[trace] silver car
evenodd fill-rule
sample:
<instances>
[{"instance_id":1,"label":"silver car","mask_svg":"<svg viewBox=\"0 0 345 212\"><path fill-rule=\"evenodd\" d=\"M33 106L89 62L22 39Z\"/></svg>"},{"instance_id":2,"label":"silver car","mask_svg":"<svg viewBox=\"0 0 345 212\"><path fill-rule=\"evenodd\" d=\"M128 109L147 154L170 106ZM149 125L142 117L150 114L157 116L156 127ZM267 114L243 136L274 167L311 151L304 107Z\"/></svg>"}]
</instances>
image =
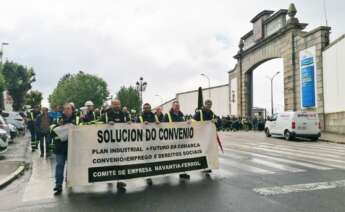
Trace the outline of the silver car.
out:
<instances>
[{"instance_id":1,"label":"silver car","mask_svg":"<svg viewBox=\"0 0 345 212\"><path fill-rule=\"evenodd\" d=\"M9 138L7 132L5 130L1 129L0 130L0 154L5 152L7 151Z\"/></svg>"},{"instance_id":2,"label":"silver car","mask_svg":"<svg viewBox=\"0 0 345 212\"><path fill-rule=\"evenodd\" d=\"M25 122L22 116L17 112L10 112L4 111L6 112L2 112L2 115L8 124L12 124L21 134L24 134L25 132Z\"/></svg>"},{"instance_id":3,"label":"silver car","mask_svg":"<svg viewBox=\"0 0 345 212\"><path fill-rule=\"evenodd\" d=\"M4 130L6 133L9 139L9 143L10 142L14 141L12 140L10 134L11 136L11 131L10 127L2 116L0 114L0 129Z\"/></svg>"}]
</instances>

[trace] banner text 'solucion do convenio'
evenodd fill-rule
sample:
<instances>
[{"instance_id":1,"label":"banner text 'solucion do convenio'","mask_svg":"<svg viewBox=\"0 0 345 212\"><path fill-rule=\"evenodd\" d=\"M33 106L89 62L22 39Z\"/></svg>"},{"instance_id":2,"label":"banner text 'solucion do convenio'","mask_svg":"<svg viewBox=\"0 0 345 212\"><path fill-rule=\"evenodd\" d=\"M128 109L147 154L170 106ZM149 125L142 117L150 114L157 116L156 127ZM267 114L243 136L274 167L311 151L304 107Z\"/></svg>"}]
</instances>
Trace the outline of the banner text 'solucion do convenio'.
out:
<instances>
[{"instance_id":1,"label":"banner text 'solucion do convenio'","mask_svg":"<svg viewBox=\"0 0 345 212\"><path fill-rule=\"evenodd\" d=\"M216 138L216 130L215 125L211 122L195 122L191 124L183 123L163 123L158 125L154 124L145 125L139 124L126 124L79 126L70 130L69 135L68 170L68 177L67 182L69 186L84 185L88 185L98 182L108 182L120 180L149 177L207 169L215 169L219 167L218 156L218 150Z\"/></svg>"}]
</instances>

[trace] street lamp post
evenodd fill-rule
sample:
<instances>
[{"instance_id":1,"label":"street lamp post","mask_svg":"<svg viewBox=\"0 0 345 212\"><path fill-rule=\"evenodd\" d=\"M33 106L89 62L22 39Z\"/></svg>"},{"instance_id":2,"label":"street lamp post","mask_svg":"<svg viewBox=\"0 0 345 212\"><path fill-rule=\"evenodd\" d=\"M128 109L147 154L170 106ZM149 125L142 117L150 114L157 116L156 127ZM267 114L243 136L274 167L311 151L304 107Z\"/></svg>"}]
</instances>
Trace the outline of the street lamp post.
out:
<instances>
[{"instance_id":1,"label":"street lamp post","mask_svg":"<svg viewBox=\"0 0 345 212\"><path fill-rule=\"evenodd\" d=\"M210 101L211 99L211 92L210 87L211 87L210 83L210 79L206 74L202 73L200 75L204 77L208 80L208 97Z\"/></svg>"},{"instance_id":2,"label":"street lamp post","mask_svg":"<svg viewBox=\"0 0 345 212\"><path fill-rule=\"evenodd\" d=\"M271 115L275 114L274 113L274 109L273 106L274 108L273 95L273 82L274 78L280 73L279 71L271 77L267 77L269 76L266 77L270 80L271 85L270 83L271 87Z\"/></svg>"},{"instance_id":3,"label":"street lamp post","mask_svg":"<svg viewBox=\"0 0 345 212\"><path fill-rule=\"evenodd\" d=\"M139 81L136 82L136 88L139 93L141 104L143 103L143 99L142 94L146 89L147 85L147 82L144 82L144 81L143 77L140 77Z\"/></svg>"},{"instance_id":4,"label":"street lamp post","mask_svg":"<svg viewBox=\"0 0 345 212\"><path fill-rule=\"evenodd\" d=\"M0 59L1 60L0 63L3 64L3 50L5 45L9 45L10 44L6 42L2 42L1 45Z\"/></svg>"}]
</instances>

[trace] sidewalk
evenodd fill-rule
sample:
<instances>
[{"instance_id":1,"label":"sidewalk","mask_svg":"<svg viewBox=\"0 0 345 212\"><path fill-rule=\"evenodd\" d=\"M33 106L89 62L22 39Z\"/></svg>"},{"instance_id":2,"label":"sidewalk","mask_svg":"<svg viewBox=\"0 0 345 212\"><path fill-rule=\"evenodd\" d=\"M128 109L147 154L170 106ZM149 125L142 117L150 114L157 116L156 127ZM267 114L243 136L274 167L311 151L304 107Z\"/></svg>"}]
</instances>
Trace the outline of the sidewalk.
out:
<instances>
[{"instance_id":1,"label":"sidewalk","mask_svg":"<svg viewBox=\"0 0 345 212\"><path fill-rule=\"evenodd\" d=\"M26 167L27 167L28 161L29 144L28 137L24 136L26 137L20 137L16 138L14 142L9 144L8 151L0 155L0 189L4 188L6 186L18 177L24 172Z\"/></svg>"},{"instance_id":2,"label":"sidewalk","mask_svg":"<svg viewBox=\"0 0 345 212\"><path fill-rule=\"evenodd\" d=\"M320 141L321 139L321 141L330 142L334 143L345 144L345 135L333 134L335 133L322 132L321 135Z\"/></svg>"}]
</instances>

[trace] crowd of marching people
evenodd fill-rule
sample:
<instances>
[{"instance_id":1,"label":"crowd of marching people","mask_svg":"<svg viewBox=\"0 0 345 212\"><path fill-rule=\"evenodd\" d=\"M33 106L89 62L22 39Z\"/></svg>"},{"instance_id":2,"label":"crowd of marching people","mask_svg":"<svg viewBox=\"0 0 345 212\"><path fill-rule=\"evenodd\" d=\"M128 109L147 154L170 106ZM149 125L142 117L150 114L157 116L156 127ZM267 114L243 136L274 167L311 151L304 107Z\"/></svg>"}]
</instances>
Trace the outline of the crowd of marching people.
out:
<instances>
[{"instance_id":1,"label":"crowd of marching people","mask_svg":"<svg viewBox=\"0 0 345 212\"><path fill-rule=\"evenodd\" d=\"M247 131L251 130L258 131L263 131L264 129L266 120L262 117L259 117L255 116L251 118L241 117L229 116L224 117L220 118L219 125L219 130L226 131L236 131L243 130Z\"/></svg>"},{"instance_id":2,"label":"crowd of marching people","mask_svg":"<svg viewBox=\"0 0 345 212\"><path fill-rule=\"evenodd\" d=\"M129 111L128 107L122 107L120 100L114 98L109 106L101 108L95 108L91 101L87 101L83 110L78 110L73 103L66 103L61 111L57 108L53 111L48 112L48 108L35 108L27 113L28 127L31 133L31 141L32 151L38 150L39 143L41 157L49 157L53 151L56 156L55 181L56 186L54 187L55 194L60 194L62 190L62 186L64 178L64 171L65 163L67 159L68 145L68 141L61 141L54 131L55 128L67 124L79 125L102 124L106 124L113 125L117 123L140 123L144 124L153 123L158 124L162 122L171 122L212 121L216 124L217 130L222 131L255 130L264 130L265 119L255 117L251 118L233 117L234 116L220 117L216 116L212 111L212 100L206 100L204 106L196 111L194 115L184 115L180 109L180 105L178 101L174 101L170 110L164 113L160 106L153 111L149 103L145 103L140 114L133 110ZM127 185L123 182L117 182L117 189L124 189ZM180 178L185 179L189 179L189 174L180 174ZM148 185L152 185L152 179L147 179ZM211 171L205 171L206 174Z\"/></svg>"},{"instance_id":3,"label":"crowd of marching people","mask_svg":"<svg viewBox=\"0 0 345 212\"><path fill-rule=\"evenodd\" d=\"M122 107L119 99L113 99L110 105L99 109L95 108L93 103L90 100L85 103L85 110L80 110L76 109L73 103L65 103L61 112L57 107L54 111L48 112L48 108L39 108L37 107L27 113L28 125L31 135L31 141L32 151L38 150L38 143L40 147L40 157L50 156L53 151L56 156L55 179L55 184L54 191L56 195L62 193L62 187L64 176L65 163L67 159L68 145L68 141L61 141L54 131L55 128L68 124L78 125L105 124L113 125L117 123L140 123L145 124L152 123L159 124L162 122L185 122L189 123L192 121L212 121L217 124L218 120L217 116L211 110L212 104L211 100L206 100L204 105L201 109L197 110L193 116L185 116L180 109L180 105L178 101L174 101L170 110L164 114L161 107L156 108L154 112L149 103L144 103L141 114L136 114L136 111L129 111L127 107ZM117 182L117 189L124 189L127 185L123 182ZM189 179L187 172L179 175L181 179ZM148 185L152 185L152 179L147 179ZM206 175L211 170L206 170Z\"/></svg>"}]
</instances>

